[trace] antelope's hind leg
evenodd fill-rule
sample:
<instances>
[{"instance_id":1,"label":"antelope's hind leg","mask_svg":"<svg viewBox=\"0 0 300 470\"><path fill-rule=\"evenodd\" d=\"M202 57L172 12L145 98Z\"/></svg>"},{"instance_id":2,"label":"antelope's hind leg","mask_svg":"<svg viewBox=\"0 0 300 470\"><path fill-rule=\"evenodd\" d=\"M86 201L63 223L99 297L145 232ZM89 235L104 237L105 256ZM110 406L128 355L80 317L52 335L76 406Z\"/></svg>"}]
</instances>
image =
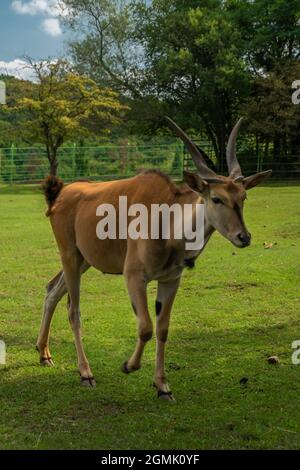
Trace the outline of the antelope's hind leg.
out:
<instances>
[{"instance_id":1,"label":"antelope's hind leg","mask_svg":"<svg viewBox=\"0 0 300 470\"><path fill-rule=\"evenodd\" d=\"M46 297L44 303L44 310L39 334L36 346L36 348L40 355L40 364L44 366L53 366L54 364L52 360L49 348L49 337L51 321L56 307L61 298L66 294L67 290L65 282L64 275L63 271L61 271L47 284L47 292Z\"/></svg>"},{"instance_id":2,"label":"antelope's hind leg","mask_svg":"<svg viewBox=\"0 0 300 470\"><path fill-rule=\"evenodd\" d=\"M156 363L154 381L154 385L157 390L157 396L162 399L174 402L175 400L166 379L165 368L165 347L168 335L169 324L171 311L180 281L180 279L175 279L177 280L166 282L158 282L158 288L156 304L156 315L157 319L156 324L156 335L157 339L156 348Z\"/></svg>"},{"instance_id":3,"label":"antelope's hind leg","mask_svg":"<svg viewBox=\"0 0 300 470\"><path fill-rule=\"evenodd\" d=\"M73 250L69 252L61 254L66 285L69 296L68 307L69 319L70 325L73 331L78 361L78 366L82 385L90 387L95 387L96 383L90 368L88 360L85 354L81 337L80 310L79 306L80 300L80 281L82 273L82 268L84 261L78 250L74 252Z\"/></svg>"},{"instance_id":4,"label":"antelope's hind leg","mask_svg":"<svg viewBox=\"0 0 300 470\"><path fill-rule=\"evenodd\" d=\"M46 297L44 303L44 308L42 320L39 334L36 346L36 350L40 353L40 364L43 366L54 366L49 348L49 338L51 322L57 305L59 302L67 292L67 288L63 270L61 270L54 278L49 281L46 288ZM83 260L81 267L81 274L88 270L89 266L90 265Z\"/></svg>"}]
</instances>

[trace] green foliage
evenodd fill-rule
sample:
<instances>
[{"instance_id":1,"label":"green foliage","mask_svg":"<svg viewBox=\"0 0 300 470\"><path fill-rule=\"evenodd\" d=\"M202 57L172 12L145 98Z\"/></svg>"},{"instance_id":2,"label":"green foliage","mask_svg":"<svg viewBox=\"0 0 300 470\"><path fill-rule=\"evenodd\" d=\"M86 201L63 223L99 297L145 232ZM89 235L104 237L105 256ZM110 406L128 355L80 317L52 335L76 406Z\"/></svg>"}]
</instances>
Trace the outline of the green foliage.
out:
<instances>
[{"instance_id":1,"label":"green foliage","mask_svg":"<svg viewBox=\"0 0 300 470\"><path fill-rule=\"evenodd\" d=\"M74 67L70 67L65 61L31 64L49 92L50 75L58 74L51 98L44 99L43 111L35 95L40 85L9 79L8 86L10 97L19 96L19 112L14 112L12 107L0 108L0 146L9 146L13 139L17 144L22 140L31 145L33 141L45 143L45 125L37 117L38 113L49 116L46 109L53 109L52 121L53 139L46 144L50 162L62 142L73 140L89 142L99 140L99 128L114 141L144 136L145 141L149 141L153 135L170 136L171 132L165 126L164 115L170 115L199 140L210 140L214 150L214 159L220 172L226 172L225 158L227 137L240 114L247 116L242 131L248 131L251 136L242 135L245 150L249 141L262 148L264 157L299 162L300 140L299 107L291 105L291 84L293 79L299 79L300 35L300 0L200 0L65 0L71 14L64 17L65 24L72 32L69 51ZM76 101L83 89L82 107L77 116ZM65 89L62 84L65 79L69 82Z\"/></svg>"},{"instance_id":2,"label":"green foliage","mask_svg":"<svg viewBox=\"0 0 300 470\"><path fill-rule=\"evenodd\" d=\"M224 171L226 141L233 125L242 111L249 116L249 131L257 133L254 137L266 143L266 133L275 139L274 126L269 118L267 128L260 132L262 119L250 123L254 115L250 107L258 109L255 99L264 101L264 111L268 114L268 106L272 107L272 101L281 102L279 87L272 88L272 97L268 103L265 93L272 76L281 81L281 69L287 70L291 63L299 60L300 40L300 29L298 24L300 15L300 1L270 0L206 0L200 1L187 0L119 1L73 0L68 3L74 7L72 21L67 20L73 29L80 28L82 36L71 44L73 59L79 70L87 71L94 77L105 79L113 88L124 92L131 108L122 124L115 131L124 135L131 133L154 134L164 128L163 116L170 113L184 128L193 128L204 133L212 142L220 171ZM283 113L279 112L276 119L281 128L287 128L287 134L281 137L280 148L285 140L291 140L293 136L288 132L295 124L286 126ZM286 97L291 90L285 79ZM121 31L119 35L116 25L119 21ZM275 115L273 106L268 115ZM257 83L257 76L262 80Z\"/></svg>"},{"instance_id":3,"label":"green foliage","mask_svg":"<svg viewBox=\"0 0 300 470\"><path fill-rule=\"evenodd\" d=\"M70 51L80 73L86 74L105 86L113 86L119 92L127 92L129 88L132 95L138 96L138 82L143 79L139 74L139 65L142 55L142 50L135 40L135 23L132 14L132 1L124 0L67 0L63 2L69 7L70 15L65 18L66 23L76 34L80 29L81 35L75 34L70 44Z\"/></svg>"},{"instance_id":4,"label":"green foliage","mask_svg":"<svg viewBox=\"0 0 300 470\"><path fill-rule=\"evenodd\" d=\"M244 63L241 59L242 51L239 45L241 36L240 31L234 28L228 11L224 2L213 0L200 3L194 2L170 1L166 2L157 0L148 5L141 1L136 9L139 19L138 37L144 42L147 68L149 72L149 80L155 80L154 84L160 94L164 94L171 109L179 111L179 119L187 126L202 127L213 141L219 160L225 157L225 138L228 134L232 123L232 116L236 111L239 102L248 94L249 75Z\"/></svg>"},{"instance_id":5,"label":"green foliage","mask_svg":"<svg viewBox=\"0 0 300 470\"><path fill-rule=\"evenodd\" d=\"M24 97L30 96L34 93L35 85L31 82L24 80L17 79L13 77L0 75L0 80L4 81L6 85L6 105L0 105L0 147L9 147L13 142L19 144L24 144L22 133L22 128L28 117L28 113L24 111L22 112L16 112L15 107L17 102Z\"/></svg>"},{"instance_id":6,"label":"green foliage","mask_svg":"<svg viewBox=\"0 0 300 470\"><path fill-rule=\"evenodd\" d=\"M57 151L65 141L83 136L92 130L99 129L103 132L108 132L111 125L118 122L118 114L125 108L119 101L116 93L109 89L100 88L92 79L74 73L65 61L59 60L54 63L50 61L38 63L29 62L39 82L34 86L32 96L25 96L17 100L15 109L19 112L27 114L27 120L23 127L24 139L45 145L52 173L56 173L57 163Z\"/></svg>"},{"instance_id":7,"label":"green foliage","mask_svg":"<svg viewBox=\"0 0 300 470\"><path fill-rule=\"evenodd\" d=\"M292 61L276 67L266 75L255 79L252 85L252 93L243 106L243 114L247 116L248 120L248 129L257 136L257 144L260 148L261 160L267 166L275 168L283 178L292 173L296 174L299 169L300 141L300 118L299 107L292 102L292 82L300 77L300 64L296 61Z\"/></svg>"},{"instance_id":8,"label":"green foliage","mask_svg":"<svg viewBox=\"0 0 300 470\"><path fill-rule=\"evenodd\" d=\"M300 39L300 30L299 26L300 14L300 0L294 0L288 1L282 0L229 0L228 5L232 13L232 17L238 30L240 31L245 50L247 54L246 59L249 65L255 72L260 74L264 71L270 71L286 61L290 61L294 59L299 59Z\"/></svg>"}]
</instances>

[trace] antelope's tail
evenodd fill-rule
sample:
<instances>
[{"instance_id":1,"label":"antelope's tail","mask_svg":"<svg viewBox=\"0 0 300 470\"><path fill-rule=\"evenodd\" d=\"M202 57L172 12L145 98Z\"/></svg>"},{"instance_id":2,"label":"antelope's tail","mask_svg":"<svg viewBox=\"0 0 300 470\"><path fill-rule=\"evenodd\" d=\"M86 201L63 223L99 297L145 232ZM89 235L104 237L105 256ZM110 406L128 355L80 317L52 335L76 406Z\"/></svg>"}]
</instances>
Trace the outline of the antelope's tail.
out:
<instances>
[{"instance_id":1,"label":"antelope's tail","mask_svg":"<svg viewBox=\"0 0 300 470\"><path fill-rule=\"evenodd\" d=\"M59 178L57 176L49 175L50 176L46 177L42 185L42 189L44 193L48 207L48 209L46 213L46 216L50 216L52 207L53 206L56 200L64 185L63 181Z\"/></svg>"}]
</instances>

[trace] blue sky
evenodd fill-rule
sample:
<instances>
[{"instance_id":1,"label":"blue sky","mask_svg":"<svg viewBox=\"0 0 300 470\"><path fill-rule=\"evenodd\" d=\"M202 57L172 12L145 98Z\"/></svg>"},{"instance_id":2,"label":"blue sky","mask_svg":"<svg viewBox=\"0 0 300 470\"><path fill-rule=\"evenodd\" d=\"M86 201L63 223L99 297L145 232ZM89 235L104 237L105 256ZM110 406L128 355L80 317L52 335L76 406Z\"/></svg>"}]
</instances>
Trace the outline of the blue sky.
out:
<instances>
[{"instance_id":1,"label":"blue sky","mask_svg":"<svg viewBox=\"0 0 300 470\"><path fill-rule=\"evenodd\" d=\"M1 0L0 5L0 72L10 72L21 63L19 61L24 55L28 55L34 59L38 60L49 56L56 57L62 54L65 39L59 19L57 9L58 1L54 0Z\"/></svg>"}]
</instances>

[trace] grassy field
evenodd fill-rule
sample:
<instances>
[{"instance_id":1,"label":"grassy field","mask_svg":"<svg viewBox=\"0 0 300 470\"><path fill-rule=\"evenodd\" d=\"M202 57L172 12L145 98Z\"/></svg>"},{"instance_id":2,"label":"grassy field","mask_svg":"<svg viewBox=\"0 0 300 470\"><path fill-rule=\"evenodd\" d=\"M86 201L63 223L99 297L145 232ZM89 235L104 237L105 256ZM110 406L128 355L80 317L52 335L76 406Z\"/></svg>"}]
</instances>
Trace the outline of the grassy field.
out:
<instances>
[{"instance_id":1,"label":"grassy field","mask_svg":"<svg viewBox=\"0 0 300 470\"><path fill-rule=\"evenodd\" d=\"M178 403L174 405L157 400L151 384L154 368L155 340L148 343L141 371L129 376L120 373L120 365L132 352L135 342L135 321L122 276L108 276L91 269L83 278L81 307L86 351L98 385L96 389L86 389L80 386L73 340L67 317L66 302L62 301L54 316L51 339L51 351L56 365L53 369L39 367L35 346L41 315L45 284L61 267L49 221L44 217L45 205L42 196L34 189L0 190L0 336L7 344L7 366L0 366L0 449L168 449L191 448L204 449L253 448L294 449L300 447L300 368L291 363L291 343L300 338L299 264L300 208L300 187L267 187L250 190L245 219L253 236L253 246L240 251L216 233L193 271L186 271L174 307L167 351L168 379ZM154 311L155 283L149 286L150 310ZM279 356L281 365L269 365L266 359L271 355ZM264 249L263 242L274 243L271 249ZM243 377L249 378L245 385L239 383Z\"/></svg>"}]
</instances>

